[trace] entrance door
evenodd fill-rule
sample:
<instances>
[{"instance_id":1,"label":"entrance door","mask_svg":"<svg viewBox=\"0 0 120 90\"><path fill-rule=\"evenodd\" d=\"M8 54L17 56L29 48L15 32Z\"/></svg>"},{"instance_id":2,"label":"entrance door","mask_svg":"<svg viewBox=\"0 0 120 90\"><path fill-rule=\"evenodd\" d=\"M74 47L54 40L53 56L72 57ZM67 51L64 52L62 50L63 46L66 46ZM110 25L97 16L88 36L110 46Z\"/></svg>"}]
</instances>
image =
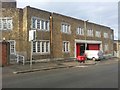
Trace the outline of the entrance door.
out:
<instances>
[{"instance_id":1,"label":"entrance door","mask_svg":"<svg viewBox=\"0 0 120 90\"><path fill-rule=\"evenodd\" d=\"M85 50L85 44L80 43L79 45L77 42L76 47L76 57L81 56L84 54Z\"/></svg>"},{"instance_id":2,"label":"entrance door","mask_svg":"<svg viewBox=\"0 0 120 90\"><path fill-rule=\"evenodd\" d=\"M83 56L85 51L85 44L81 44L80 47L80 56Z\"/></svg>"},{"instance_id":3,"label":"entrance door","mask_svg":"<svg viewBox=\"0 0 120 90\"><path fill-rule=\"evenodd\" d=\"M80 44L76 44L76 56L77 58L80 54Z\"/></svg>"}]
</instances>

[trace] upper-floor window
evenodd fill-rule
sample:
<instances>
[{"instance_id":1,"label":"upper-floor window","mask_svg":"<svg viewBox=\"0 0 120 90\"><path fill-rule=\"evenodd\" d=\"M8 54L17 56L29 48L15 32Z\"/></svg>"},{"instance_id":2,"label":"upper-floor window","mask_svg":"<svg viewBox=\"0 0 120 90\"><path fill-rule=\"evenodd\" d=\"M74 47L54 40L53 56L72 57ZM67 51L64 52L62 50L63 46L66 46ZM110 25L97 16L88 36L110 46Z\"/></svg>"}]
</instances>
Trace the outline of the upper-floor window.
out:
<instances>
[{"instance_id":1,"label":"upper-floor window","mask_svg":"<svg viewBox=\"0 0 120 90\"><path fill-rule=\"evenodd\" d=\"M101 32L100 31L96 31L96 35L95 33L96 37L101 37Z\"/></svg>"},{"instance_id":2,"label":"upper-floor window","mask_svg":"<svg viewBox=\"0 0 120 90\"><path fill-rule=\"evenodd\" d=\"M69 24L64 23L63 22L61 26L61 30L63 33L67 33L70 34L71 33L70 26Z\"/></svg>"},{"instance_id":3,"label":"upper-floor window","mask_svg":"<svg viewBox=\"0 0 120 90\"><path fill-rule=\"evenodd\" d=\"M108 38L108 33L105 32L104 34L104 38Z\"/></svg>"},{"instance_id":4,"label":"upper-floor window","mask_svg":"<svg viewBox=\"0 0 120 90\"><path fill-rule=\"evenodd\" d=\"M80 27L78 27L76 31L77 34L80 35L84 35L84 29Z\"/></svg>"},{"instance_id":5,"label":"upper-floor window","mask_svg":"<svg viewBox=\"0 0 120 90\"><path fill-rule=\"evenodd\" d=\"M0 19L0 30L12 30L13 26L12 21L12 17L3 17L1 18Z\"/></svg>"},{"instance_id":6,"label":"upper-floor window","mask_svg":"<svg viewBox=\"0 0 120 90\"><path fill-rule=\"evenodd\" d=\"M87 36L93 36L93 31L94 30L91 29L87 30Z\"/></svg>"},{"instance_id":7,"label":"upper-floor window","mask_svg":"<svg viewBox=\"0 0 120 90\"><path fill-rule=\"evenodd\" d=\"M47 20L35 17L32 17L31 23L31 27L32 29L36 29L40 30L49 31L49 20Z\"/></svg>"}]
</instances>

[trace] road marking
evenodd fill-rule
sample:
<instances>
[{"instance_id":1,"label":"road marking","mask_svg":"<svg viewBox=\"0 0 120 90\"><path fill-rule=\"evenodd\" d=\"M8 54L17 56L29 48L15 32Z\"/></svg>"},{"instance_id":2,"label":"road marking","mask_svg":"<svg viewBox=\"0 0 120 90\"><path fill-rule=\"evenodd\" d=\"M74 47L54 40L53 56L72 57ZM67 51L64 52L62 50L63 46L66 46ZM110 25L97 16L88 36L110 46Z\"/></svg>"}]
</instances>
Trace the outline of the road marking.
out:
<instances>
[{"instance_id":1,"label":"road marking","mask_svg":"<svg viewBox=\"0 0 120 90\"><path fill-rule=\"evenodd\" d=\"M89 67L87 66L75 66L78 67Z\"/></svg>"}]
</instances>

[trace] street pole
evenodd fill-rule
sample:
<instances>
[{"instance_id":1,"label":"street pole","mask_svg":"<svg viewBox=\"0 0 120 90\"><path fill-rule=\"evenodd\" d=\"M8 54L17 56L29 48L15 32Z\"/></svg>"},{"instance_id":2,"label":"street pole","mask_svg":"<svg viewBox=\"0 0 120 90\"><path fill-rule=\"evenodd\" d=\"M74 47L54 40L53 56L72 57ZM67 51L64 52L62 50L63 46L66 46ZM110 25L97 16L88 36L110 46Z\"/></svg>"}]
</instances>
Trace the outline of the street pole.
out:
<instances>
[{"instance_id":1,"label":"street pole","mask_svg":"<svg viewBox=\"0 0 120 90\"><path fill-rule=\"evenodd\" d=\"M32 52L33 48L32 50L33 44L33 43L31 39L31 52L30 63L30 69L32 69L32 54L33 50Z\"/></svg>"}]
</instances>

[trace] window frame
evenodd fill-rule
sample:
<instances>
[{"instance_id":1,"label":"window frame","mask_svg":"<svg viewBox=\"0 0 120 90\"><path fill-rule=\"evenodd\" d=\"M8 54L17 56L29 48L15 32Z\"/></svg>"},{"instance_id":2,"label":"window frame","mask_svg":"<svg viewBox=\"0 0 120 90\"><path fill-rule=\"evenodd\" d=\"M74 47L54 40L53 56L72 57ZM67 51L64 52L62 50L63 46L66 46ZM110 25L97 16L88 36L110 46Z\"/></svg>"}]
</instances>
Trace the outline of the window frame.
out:
<instances>
[{"instance_id":1,"label":"window frame","mask_svg":"<svg viewBox=\"0 0 120 90\"><path fill-rule=\"evenodd\" d=\"M94 36L93 32L95 31L92 29L88 29L87 32L87 36L92 37Z\"/></svg>"},{"instance_id":2,"label":"window frame","mask_svg":"<svg viewBox=\"0 0 120 90\"><path fill-rule=\"evenodd\" d=\"M108 33L106 32L104 32L104 38L108 38Z\"/></svg>"},{"instance_id":3,"label":"window frame","mask_svg":"<svg viewBox=\"0 0 120 90\"><path fill-rule=\"evenodd\" d=\"M71 25L67 23L62 22L61 25L61 32L67 34L71 34Z\"/></svg>"},{"instance_id":4,"label":"window frame","mask_svg":"<svg viewBox=\"0 0 120 90\"><path fill-rule=\"evenodd\" d=\"M63 47L62 52L65 53L70 53L70 42L68 41L63 41L62 45L63 43Z\"/></svg>"},{"instance_id":5,"label":"window frame","mask_svg":"<svg viewBox=\"0 0 120 90\"><path fill-rule=\"evenodd\" d=\"M33 54L41 54L41 55L44 55L44 54L50 54L50 40L37 40L37 41L33 41L33 44L35 42L35 52L33 52ZM40 51L38 51L38 47L40 48ZM46 47L48 48L48 50L46 50ZM46 46L47 44L46 43L48 43L48 46ZM34 49L33 47L32 49ZM38 43L40 43L38 44ZM39 45L39 46L38 46Z\"/></svg>"},{"instance_id":6,"label":"window frame","mask_svg":"<svg viewBox=\"0 0 120 90\"><path fill-rule=\"evenodd\" d=\"M83 37L84 33L84 28L80 27L77 27L76 32L77 35L82 35Z\"/></svg>"},{"instance_id":7,"label":"window frame","mask_svg":"<svg viewBox=\"0 0 120 90\"><path fill-rule=\"evenodd\" d=\"M14 29L13 28L13 18L11 17L0 17L0 26L1 24L0 30L5 31ZM5 25L5 29L4 27ZM10 21L10 22L9 23L9 21Z\"/></svg>"},{"instance_id":8,"label":"window frame","mask_svg":"<svg viewBox=\"0 0 120 90\"><path fill-rule=\"evenodd\" d=\"M9 43L10 43L10 54L16 54L16 43L15 40L9 40ZM14 48L12 48L12 45L13 45ZM13 52L12 52L12 49L13 49ZM13 42L13 44L12 43ZM12 44L12 45L11 44Z\"/></svg>"},{"instance_id":9,"label":"window frame","mask_svg":"<svg viewBox=\"0 0 120 90\"><path fill-rule=\"evenodd\" d=\"M101 32L100 31L96 31L95 36L99 38L101 37Z\"/></svg>"},{"instance_id":10,"label":"window frame","mask_svg":"<svg viewBox=\"0 0 120 90\"><path fill-rule=\"evenodd\" d=\"M31 18L31 29L36 29L41 31L49 31L49 28L50 28L49 23L51 22L48 20L47 19L42 19L43 18L33 17ZM33 24L33 19L35 19L35 23ZM33 25L36 27L33 27ZM39 21L39 24L38 21ZM47 23L47 24L46 24ZM35 24L35 25L34 24ZM39 27L39 28L38 28ZM46 28L47 27L47 28Z\"/></svg>"}]
</instances>

